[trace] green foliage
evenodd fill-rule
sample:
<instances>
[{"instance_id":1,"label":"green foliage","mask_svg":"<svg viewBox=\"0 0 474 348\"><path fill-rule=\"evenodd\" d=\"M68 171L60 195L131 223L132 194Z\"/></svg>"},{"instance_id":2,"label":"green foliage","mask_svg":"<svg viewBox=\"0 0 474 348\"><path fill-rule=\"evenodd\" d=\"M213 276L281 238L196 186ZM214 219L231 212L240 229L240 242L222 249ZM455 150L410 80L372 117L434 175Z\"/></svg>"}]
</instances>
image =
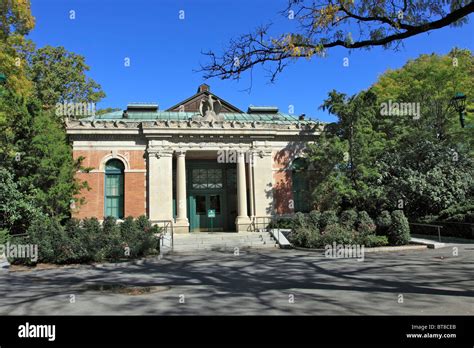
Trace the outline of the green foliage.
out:
<instances>
[{"instance_id":1,"label":"green foliage","mask_svg":"<svg viewBox=\"0 0 474 348\"><path fill-rule=\"evenodd\" d=\"M19 191L18 184L15 182L13 174L4 168L0 168L0 229L5 229L9 231L13 234L24 233L30 221L40 216L40 212L32 203L33 199Z\"/></svg>"},{"instance_id":2,"label":"green foliage","mask_svg":"<svg viewBox=\"0 0 474 348\"><path fill-rule=\"evenodd\" d=\"M336 224L331 224L333 225L328 225L324 232L321 236L321 246L335 243L338 244L354 244L354 231L348 229L343 226Z\"/></svg>"},{"instance_id":3,"label":"green foliage","mask_svg":"<svg viewBox=\"0 0 474 348\"><path fill-rule=\"evenodd\" d=\"M292 244L297 246L309 248L322 248L326 245L335 242L338 244L359 244L368 247L375 247L389 245L401 245L409 243L410 235L408 221L402 211L395 211L392 215L387 211L383 211L377 219L377 225L366 211L357 212L354 210L347 210L342 212L339 219L334 211L319 212L315 211L304 219L302 214L297 220L295 217L289 239ZM295 223L298 219L303 223Z\"/></svg>"},{"instance_id":4,"label":"green foliage","mask_svg":"<svg viewBox=\"0 0 474 348\"><path fill-rule=\"evenodd\" d=\"M380 213L376 220L377 230L377 234L380 235L387 235L388 231L389 228L392 223L391 213L386 210L385 210Z\"/></svg>"},{"instance_id":5,"label":"green foliage","mask_svg":"<svg viewBox=\"0 0 474 348\"><path fill-rule=\"evenodd\" d=\"M388 230L388 240L391 245L405 245L409 243L410 239L410 230L408 221L404 214L402 210L397 210L392 212L391 216L392 222Z\"/></svg>"},{"instance_id":6,"label":"green foliage","mask_svg":"<svg viewBox=\"0 0 474 348\"><path fill-rule=\"evenodd\" d=\"M8 230L6 229L0 229L0 245L3 245L7 243L10 239L10 235Z\"/></svg>"},{"instance_id":7,"label":"green foliage","mask_svg":"<svg viewBox=\"0 0 474 348\"><path fill-rule=\"evenodd\" d=\"M269 223L268 228L275 228L286 229L290 229L295 226L294 225L293 218L288 218L284 217L286 218L278 218L275 220L273 220Z\"/></svg>"},{"instance_id":8,"label":"green foliage","mask_svg":"<svg viewBox=\"0 0 474 348\"><path fill-rule=\"evenodd\" d=\"M410 217L414 219L427 215L436 215L441 211L466 200L471 196L474 188L474 161L458 147L456 151L454 145L449 148L442 144L420 139L414 139L406 142L403 151L387 153L378 161L378 166L385 174L380 182L386 191L386 206L390 209L396 209L399 200L404 201L404 209ZM456 152L456 161L453 161L453 152Z\"/></svg>"},{"instance_id":9,"label":"green foliage","mask_svg":"<svg viewBox=\"0 0 474 348\"><path fill-rule=\"evenodd\" d=\"M294 226L299 227L305 227L308 225L308 221L306 216L304 213L298 212L295 215L293 220Z\"/></svg>"},{"instance_id":10,"label":"green foliage","mask_svg":"<svg viewBox=\"0 0 474 348\"><path fill-rule=\"evenodd\" d=\"M329 211L324 211L321 215L320 221L320 225L321 229L325 229L326 227L331 225L336 224L340 221L339 220L335 211L331 210L327 210Z\"/></svg>"},{"instance_id":11,"label":"green foliage","mask_svg":"<svg viewBox=\"0 0 474 348\"><path fill-rule=\"evenodd\" d=\"M316 248L320 247L320 235L318 231L314 229L307 227L298 227L289 235L290 241L295 245L296 245L308 248Z\"/></svg>"},{"instance_id":12,"label":"green foliage","mask_svg":"<svg viewBox=\"0 0 474 348\"><path fill-rule=\"evenodd\" d=\"M356 237L356 244L364 245L364 247L378 247L385 246L389 244L388 237L386 236L379 236L372 234L363 234Z\"/></svg>"},{"instance_id":13,"label":"green foliage","mask_svg":"<svg viewBox=\"0 0 474 348\"><path fill-rule=\"evenodd\" d=\"M458 204L450 206L449 208L442 210L439 214L439 220L448 220L452 217L458 215L467 215L471 212L474 212L474 200L471 199L471 200Z\"/></svg>"},{"instance_id":14,"label":"green foliage","mask_svg":"<svg viewBox=\"0 0 474 348\"><path fill-rule=\"evenodd\" d=\"M159 246L159 241L154 234L161 230L153 225L143 216L138 219L128 218L121 224L116 224L115 218L107 218L101 226L97 219L93 218L81 221L74 219L68 220L63 228L56 218L44 216L33 221L28 230L28 237L12 237L17 244L38 244L38 263L55 263L59 264L101 262L108 260L113 261L136 258L155 253ZM30 264L30 260L20 259L15 259L11 262Z\"/></svg>"},{"instance_id":15,"label":"green foliage","mask_svg":"<svg viewBox=\"0 0 474 348\"><path fill-rule=\"evenodd\" d=\"M355 210L351 209L350 210L346 210L342 212L339 219L340 219L340 224L348 229L354 229L357 221L358 214Z\"/></svg>"},{"instance_id":16,"label":"green foliage","mask_svg":"<svg viewBox=\"0 0 474 348\"><path fill-rule=\"evenodd\" d=\"M399 201L403 202L406 215L415 220L427 215L435 215L457 204L464 204L472 198L474 190L474 151L474 134L471 127L460 128L458 117L450 105L450 101L456 92L474 91L474 58L470 51L455 49L445 56L423 55L409 62L400 69L386 72L370 89L349 97L342 93L331 91L321 107L338 117L338 122L326 125L325 131L309 149L308 157L315 168L315 187L313 196L321 210L355 208L366 211L375 217L383 210L399 210ZM419 113L415 109L413 115L382 115L381 110L388 102L401 103L414 103L419 105ZM472 108L472 98L468 97L467 108ZM467 123L474 123L468 118Z\"/></svg>"},{"instance_id":17,"label":"green foliage","mask_svg":"<svg viewBox=\"0 0 474 348\"><path fill-rule=\"evenodd\" d=\"M366 211L360 211L357 216L357 230L360 234L367 235L371 235L375 234L376 228L376 226L373 220Z\"/></svg>"},{"instance_id":18,"label":"green foliage","mask_svg":"<svg viewBox=\"0 0 474 348\"><path fill-rule=\"evenodd\" d=\"M321 216L321 212L316 210L312 210L309 214L308 218L308 222L311 227L317 229L318 229L322 226L320 224Z\"/></svg>"},{"instance_id":19,"label":"green foliage","mask_svg":"<svg viewBox=\"0 0 474 348\"><path fill-rule=\"evenodd\" d=\"M85 57L68 51L63 47L58 47L46 46L37 50L33 55L31 59L30 70L29 75L35 86L36 96L45 105L52 107L57 103L71 102L78 103L94 103L100 101L105 95L98 83L84 75L90 68L85 63Z\"/></svg>"}]
</instances>

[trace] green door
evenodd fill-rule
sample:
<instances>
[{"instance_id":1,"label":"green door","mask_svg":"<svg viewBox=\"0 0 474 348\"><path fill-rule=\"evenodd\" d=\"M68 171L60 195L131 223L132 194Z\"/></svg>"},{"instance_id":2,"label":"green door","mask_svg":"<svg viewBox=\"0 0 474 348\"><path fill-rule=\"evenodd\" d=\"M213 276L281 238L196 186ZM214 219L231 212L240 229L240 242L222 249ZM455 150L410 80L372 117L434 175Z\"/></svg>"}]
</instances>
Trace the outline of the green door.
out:
<instances>
[{"instance_id":1,"label":"green door","mask_svg":"<svg viewBox=\"0 0 474 348\"><path fill-rule=\"evenodd\" d=\"M219 193L194 193L189 196L190 200L189 202L190 214L190 228L192 232L213 231L223 231L224 221L222 195ZM207 217L209 210L214 210L215 214L214 218Z\"/></svg>"}]
</instances>

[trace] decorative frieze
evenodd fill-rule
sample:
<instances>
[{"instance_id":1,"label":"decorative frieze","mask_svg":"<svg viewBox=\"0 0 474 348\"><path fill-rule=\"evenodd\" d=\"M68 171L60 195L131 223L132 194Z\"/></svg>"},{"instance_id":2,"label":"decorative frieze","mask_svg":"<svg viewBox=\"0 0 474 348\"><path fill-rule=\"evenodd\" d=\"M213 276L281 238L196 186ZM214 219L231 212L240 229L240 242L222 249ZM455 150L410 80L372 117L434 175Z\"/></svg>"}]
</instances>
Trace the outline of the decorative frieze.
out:
<instances>
[{"instance_id":1,"label":"decorative frieze","mask_svg":"<svg viewBox=\"0 0 474 348\"><path fill-rule=\"evenodd\" d=\"M288 122L277 123L253 121L246 122L240 121L217 121L213 119L209 121L204 121L190 119L186 120L162 120L146 121L102 120L94 120L90 121L84 120L80 120L66 119L66 125L67 129L180 129L184 128L199 129L258 129L281 130L304 130L310 132L318 132L322 129L320 124L316 122L303 122L305 123L295 122L290 123Z\"/></svg>"}]
</instances>

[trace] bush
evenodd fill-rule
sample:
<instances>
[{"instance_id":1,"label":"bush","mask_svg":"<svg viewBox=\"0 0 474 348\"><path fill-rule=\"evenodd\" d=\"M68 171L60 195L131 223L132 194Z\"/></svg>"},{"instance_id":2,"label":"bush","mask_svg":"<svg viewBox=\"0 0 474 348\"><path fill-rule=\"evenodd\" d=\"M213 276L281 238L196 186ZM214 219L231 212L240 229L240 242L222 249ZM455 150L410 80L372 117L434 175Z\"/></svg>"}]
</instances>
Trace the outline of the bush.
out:
<instances>
[{"instance_id":1,"label":"bush","mask_svg":"<svg viewBox=\"0 0 474 348\"><path fill-rule=\"evenodd\" d=\"M394 210L391 215L392 222L388 230L388 240L391 245L405 245L409 243L410 239L410 230L408 221L404 214L402 210Z\"/></svg>"},{"instance_id":2,"label":"bush","mask_svg":"<svg viewBox=\"0 0 474 348\"><path fill-rule=\"evenodd\" d=\"M160 241L154 236L161 230L156 226L152 226L146 217L142 217L136 220L130 217L124 220L123 224L117 225L115 218L106 218L101 226L97 219L93 218L80 221L73 219L68 220L63 228L56 219L44 217L33 222L28 230L28 237L16 237L16 244L37 244L39 255L38 262L47 262L60 264L67 263L79 263L98 262L106 260L117 260L125 258L134 258L146 255L157 250ZM14 259L14 263L30 263L22 259ZM131 254L126 253L128 246Z\"/></svg>"},{"instance_id":3,"label":"bush","mask_svg":"<svg viewBox=\"0 0 474 348\"><path fill-rule=\"evenodd\" d=\"M354 232L346 229L346 228L340 225L334 224L330 224L321 235L321 239L320 246L324 246L336 242L336 244L353 244L354 240Z\"/></svg>"},{"instance_id":4,"label":"bush","mask_svg":"<svg viewBox=\"0 0 474 348\"><path fill-rule=\"evenodd\" d=\"M67 263L70 259L74 259L74 252L72 244L65 231L57 219L51 217L43 216L33 221L27 231L28 238L20 237L13 238L15 244L30 244L38 246L38 263L55 263L62 264ZM23 259L16 258L11 261L13 263L19 263L32 264L32 261Z\"/></svg>"},{"instance_id":5,"label":"bush","mask_svg":"<svg viewBox=\"0 0 474 348\"><path fill-rule=\"evenodd\" d=\"M357 231L362 234L367 235L371 234L375 234L376 230L376 226L373 220L366 211L362 211L358 213L357 218Z\"/></svg>"},{"instance_id":6,"label":"bush","mask_svg":"<svg viewBox=\"0 0 474 348\"><path fill-rule=\"evenodd\" d=\"M357 244L365 245L363 246L368 247L378 247L388 245L388 240L387 236L379 236L372 234L361 234L356 238Z\"/></svg>"},{"instance_id":7,"label":"bush","mask_svg":"<svg viewBox=\"0 0 474 348\"><path fill-rule=\"evenodd\" d=\"M474 223L474 211L472 212L468 212L465 216L465 222L468 223Z\"/></svg>"},{"instance_id":8,"label":"bush","mask_svg":"<svg viewBox=\"0 0 474 348\"><path fill-rule=\"evenodd\" d=\"M324 211L321 215L320 222L320 227L321 229L325 229L328 226L336 224L340 221L339 220L335 211L331 210L326 210L328 211Z\"/></svg>"},{"instance_id":9,"label":"bush","mask_svg":"<svg viewBox=\"0 0 474 348\"><path fill-rule=\"evenodd\" d=\"M6 244L9 240L10 239L10 235L7 229L0 229L0 245L2 245Z\"/></svg>"},{"instance_id":10,"label":"bush","mask_svg":"<svg viewBox=\"0 0 474 348\"><path fill-rule=\"evenodd\" d=\"M444 220L449 221L448 219L456 215L465 215L469 213L470 212L474 211L474 201L471 197L471 199L465 202L458 204L446 209L441 211L439 214L439 220Z\"/></svg>"},{"instance_id":11,"label":"bush","mask_svg":"<svg viewBox=\"0 0 474 348\"><path fill-rule=\"evenodd\" d=\"M390 213L386 210L385 210L381 212L381 213L376 219L376 231L378 235L385 235L385 237L388 233L388 230L392 223L392 219Z\"/></svg>"},{"instance_id":12,"label":"bush","mask_svg":"<svg viewBox=\"0 0 474 348\"><path fill-rule=\"evenodd\" d=\"M293 218L281 217L274 220L273 220L269 223L268 228L274 228L287 229L291 229L294 227L294 223Z\"/></svg>"},{"instance_id":13,"label":"bush","mask_svg":"<svg viewBox=\"0 0 474 348\"><path fill-rule=\"evenodd\" d=\"M294 217L293 219L294 227L307 227L308 225L308 220L305 214L300 212L297 212Z\"/></svg>"},{"instance_id":14,"label":"bush","mask_svg":"<svg viewBox=\"0 0 474 348\"><path fill-rule=\"evenodd\" d=\"M451 222L464 222L465 218L465 214L456 214L447 218L446 221Z\"/></svg>"},{"instance_id":15,"label":"bush","mask_svg":"<svg viewBox=\"0 0 474 348\"><path fill-rule=\"evenodd\" d=\"M293 231L289 236L291 243L297 246L308 248L315 248L319 246L319 242L320 238L319 232L317 230L306 227L299 227Z\"/></svg>"},{"instance_id":16,"label":"bush","mask_svg":"<svg viewBox=\"0 0 474 348\"><path fill-rule=\"evenodd\" d=\"M309 217L308 218L310 226L319 230L320 228L321 211L314 210L309 213Z\"/></svg>"},{"instance_id":17,"label":"bush","mask_svg":"<svg viewBox=\"0 0 474 348\"><path fill-rule=\"evenodd\" d=\"M350 210L346 210L341 213L340 218L340 224L345 227L349 229L351 229L355 228L355 226L357 219L358 215L356 211L352 209Z\"/></svg>"}]
</instances>

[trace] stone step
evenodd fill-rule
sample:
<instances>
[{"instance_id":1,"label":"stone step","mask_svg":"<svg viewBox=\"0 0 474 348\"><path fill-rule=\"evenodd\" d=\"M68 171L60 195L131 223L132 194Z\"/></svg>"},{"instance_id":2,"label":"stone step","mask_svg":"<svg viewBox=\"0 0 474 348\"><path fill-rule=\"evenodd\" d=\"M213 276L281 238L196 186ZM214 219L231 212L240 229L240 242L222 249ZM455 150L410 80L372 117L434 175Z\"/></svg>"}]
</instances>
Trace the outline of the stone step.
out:
<instances>
[{"instance_id":1,"label":"stone step","mask_svg":"<svg viewBox=\"0 0 474 348\"><path fill-rule=\"evenodd\" d=\"M205 251L210 251L214 250L219 251L234 251L235 247L237 247L242 250L251 249L274 249L279 248L277 244L270 245L269 243L265 245L253 245L251 246L247 245L237 246L215 245L210 245L190 247L178 246L173 248L173 252L184 252Z\"/></svg>"},{"instance_id":2,"label":"stone step","mask_svg":"<svg viewBox=\"0 0 474 348\"><path fill-rule=\"evenodd\" d=\"M248 246L273 245L278 244L273 241L270 241L266 242L230 242L210 243L206 243L186 244L175 243L174 248L182 247L185 248L212 247L213 246L227 246L231 247L238 246L236 247Z\"/></svg>"},{"instance_id":3,"label":"stone step","mask_svg":"<svg viewBox=\"0 0 474 348\"><path fill-rule=\"evenodd\" d=\"M209 244L232 243L275 243L274 239L267 237L269 238L255 239L237 239L229 240L231 239L223 240L208 240L204 239L198 240L174 240L174 245L192 245Z\"/></svg>"},{"instance_id":4,"label":"stone step","mask_svg":"<svg viewBox=\"0 0 474 348\"><path fill-rule=\"evenodd\" d=\"M205 239L209 239L214 240L219 239L224 240L236 238L263 238L268 237L271 235L267 233L265 234L259 233L257 234L243 234L221 235L195 235L175 234L174 237L175 239L184 240Z\"/></svg>"},{"instance_id":5,"label":"stone step","mask_svg":"<svg viewBox=\"0 0 474 348\"><path fill-rule=\"evenodd\" d=\"M278 245L270 233L266 232L251 233L245 232L243 233L207 233L179 234L175 235L174 241L173 252L196 252L216 250L217 251L233 251L236 247L243 250L248 249L271 249L278 248Z\"/></svg>"}]
</instances>

